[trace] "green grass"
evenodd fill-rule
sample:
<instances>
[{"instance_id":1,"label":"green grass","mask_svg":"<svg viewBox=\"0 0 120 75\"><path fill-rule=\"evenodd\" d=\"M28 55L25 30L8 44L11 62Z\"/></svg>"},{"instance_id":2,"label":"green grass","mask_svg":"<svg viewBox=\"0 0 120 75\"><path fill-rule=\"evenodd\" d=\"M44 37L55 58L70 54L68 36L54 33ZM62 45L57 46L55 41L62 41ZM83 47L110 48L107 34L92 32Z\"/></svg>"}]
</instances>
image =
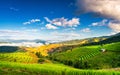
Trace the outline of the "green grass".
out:
<instances>
[{"instance_id":1,"label":"green grass","mask_svg":"<svg viewBox=\"0 0 120 75\"><path fill-rule=\"evenodd\" d=\"M117 43L107 44L102 47L109 51L116 51L120 52L120 42Z\"/></svg>"},{"instance_id":2,"label":"green grass","mask_svg":"<svg viewBox=\"0 0 120 75\"><path fill-rule=\"evenodd\" d=\"M111 71L107 70L82 70L76 69L66 66L65 66L61 64L23 64L19 63L7 62L0 61L0 75L120 75L120 72L118 71L116 71L110 70Z\"/></svg>"},{"instance_id":3,"label":"green grass","mask_svg":"<svg viewBox=\"0 0 120 75\"><path fill-rule=\"evenodd\" d=\"M64 52L59 53L55 53L50 56L50 57L52 60L60 62L65 64L71 66L71 67L66 66L62 64L55 64L49 63L37 64L37 58L33 53L23 52L4 53L0 53L0 75L120 75L120 71L110 70L109 68L113 68L120 67L120 47L120 42L116 43L108 44L101 46L100 45L94 46L89 46L77 47L71 50L68 50ZM106 50L106 52L101 52L100 50L101 48L105 48ZM99 69L100 70L95 70L95 69ZM79 69L75 69L77 68L81 68ZM107 70L108 67L109 70ZM75 68L73 68L74 66ZM85 70L82 70L83 69Z\"/></svg>"},{"instance_id":4,"label":"green grass","mask_svg":"<svg viewBox=\"0 0 120 75\"><path fill-rule=\"evenodd\" d=\"M38 59L29 55L31 54L27 53L23 52L25 53L18 52L14 52L16 53L0 53L0 61L5 61L14 62L27 63L32 63L37 62L33 59Z\"/></svg>"},{"instance_id":5,"label":"green grass","mask_svg":"<svg viewBox=\"0 0 120 75\"><path fill-rule=\"evenodd\" d=\"M53 57L52 55L53 59L61 61L61 62L65 60L73 61L73 62L77 60L87 60L87 59L95 56L99 54L100 54L100 52L98 46L90 46L92 47L87 46L85 47L79 47L72 49L74 50L69 50L65 52L53 54Z\"/></svg>"},{"instance_id":6,"label":"green grass","mask_svg":"<svg viewBox=\"0 0 120 75\"><path fill-rule=\"evenodd\" d=\"M94 46L87 46L74 48L73 50L69 50L65 52L60 53L56 53L51 56L50 58L55 61L58 61L67 65L72 66L76 68L89 69L98 69L109 68L120 67L120 54L119 56L120 52L119 53L120 49L120 42L116 43L108 44L101 46L100 45ZM103 48L107 50L104 52L101 51L102 47Z\"/></svg>"}]
</instances>

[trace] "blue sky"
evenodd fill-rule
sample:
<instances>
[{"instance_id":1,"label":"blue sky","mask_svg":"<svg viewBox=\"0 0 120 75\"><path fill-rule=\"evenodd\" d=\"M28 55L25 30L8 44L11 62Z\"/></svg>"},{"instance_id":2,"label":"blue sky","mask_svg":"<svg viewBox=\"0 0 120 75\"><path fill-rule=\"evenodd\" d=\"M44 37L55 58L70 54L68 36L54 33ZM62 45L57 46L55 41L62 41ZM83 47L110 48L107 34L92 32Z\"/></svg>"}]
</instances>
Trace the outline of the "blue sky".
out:
<instances>
[{"instance_id":1,"label":"blue sky","mask_svg":"<svg viewBox=\"0 0 120 75\"><path fill-rule=\"evenodd\" d=\"M109 8L109 5L113 5L113 2L109 2L109 3L107 6L105 3L106 0L102 2L92 0L90 3L89 0L0 0L0 38L3 39L35 39L54 40L62 40L81 39L91 37L105 36L120 32L120 27L119 18L120 20L119 14L107 13L110 12L112 12L113 9L118 13L119 13L120 8L113 8ZM93 6L96 2L98 4L96 8ZM115 6L120 6L117 1ZM106 7L104 7L100 6L102 5ZM108 9L109 11L105 10Z\"/></svg>"}]
</instances>

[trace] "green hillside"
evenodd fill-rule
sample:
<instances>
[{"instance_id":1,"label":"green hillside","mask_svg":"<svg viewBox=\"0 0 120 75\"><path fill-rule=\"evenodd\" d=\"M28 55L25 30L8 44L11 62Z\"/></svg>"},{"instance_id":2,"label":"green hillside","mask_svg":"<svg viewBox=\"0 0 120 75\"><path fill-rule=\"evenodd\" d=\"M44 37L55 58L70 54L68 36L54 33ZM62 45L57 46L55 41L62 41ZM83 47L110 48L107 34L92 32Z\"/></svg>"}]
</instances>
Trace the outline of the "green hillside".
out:
<instances>
[{"instance_id":1,"label":"green hillside","mask_svg":"<svg viewBox=\"0 0 120 75\"><path fill-rule=\"evenodd\" d=\"M59 53L55 53L49 57L53 60L58 61L67 65L72 66L77 68L90 69L88 68L95 69L110 68L116 67L120 67L120 54L119 56L120 52L119 54L120 48L120 42L116 43L108 44L106 44L102 46L100 45L94 46L90 46L78 47L71 50L67 50L66 52ZM101 52L103 51L100 49L105 49L105 52Z\"/></svg>"},{"instance_id":2,"label":"green hillside","mask_svg":"<svg viewBox=\"0 0 120 75\"><path fill-rule=\"evenodd\" d=\"M120 72L119 71L107 70L82 70L76 69L66 66L59 64L23 64L19 63L5 62L0 62L0 74L3 75L120 75Z\"/></svg>"},{"instance_id":3,"label":"green hillside","mask_svg":"<svg viewBox=\"0 0 120 75\"><path fill-rule=\"evenodd\" d=\"M0 75L120 75L120 42L114 42L110 43L107 41L109 38L103 40L107 43L108 44L102 43L101 43L100 38L92 38L88 40L74 41L74 43L68 44L68 41L61 46L56 47L55 45L49 47L46 45L44 45L48 47L42 48L45 46L40 46L39 49L42 53L42 49L46 53L48 49L49 50L47 56L43 56L35 53L38 51L35 47L18 47L4 46L0 46ZM114 36L109 37L112 38L114 38ZM26 50L26 48L29 49L31 50ZM94 42L95 43L90 43L90 42ZM101 39L102 40L104 39ZM59 43L58 44L59 46ZM34 50L35 49L37 50Z\"/></svg>"},{"instance_id":4,"label":"green hillside","mask_svg":"<svg viewBox=\"0 0 120 75\"><path fill-rule=\"evenodd\" d=\"M91 42L83 44L84 46L91 45L98 45L107 44L111 43L120 42L120 33L107 37L105 40L102 40L98 42Z\"/></svg>"},{"instance_id":5,"label":"green hillside","mask_svg":"<svg viewBox=\"0 0 120 75\"><path fill-rule=\"evenodd\" d=\"M0 53L0 61L3 61L14 62L27 63L37 63L38 60L36 56L30 53L26 53L16 52L14 53Z\"/></svg>"}]
</instances>

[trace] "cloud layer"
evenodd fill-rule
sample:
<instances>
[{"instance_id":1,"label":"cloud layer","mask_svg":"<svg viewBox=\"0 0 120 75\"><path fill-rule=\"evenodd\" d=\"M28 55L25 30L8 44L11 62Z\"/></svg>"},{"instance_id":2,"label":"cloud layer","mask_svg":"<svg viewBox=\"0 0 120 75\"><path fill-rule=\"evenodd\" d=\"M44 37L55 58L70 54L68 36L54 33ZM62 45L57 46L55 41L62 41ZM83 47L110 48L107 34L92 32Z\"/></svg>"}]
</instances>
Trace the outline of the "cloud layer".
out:
<instances>
[{"instance_id":1,"label":"cloud layer","mask_svg":"<svg viewBox=\"0 0 120 75\"><path fill-rule=\"evenodd\" d=\"M82 32L88 32L86 33L91 32L91 29L89 28L85 28L80 31Z\"/></svg>"},{"instance_id":2,"label":"cloud layer","mask_svg":"<svg viewBox=\"0 0 120 75\"><path fill-rule=\"evenodd\" d=\"M91 27L92 26L106 26L108 21L107 19L104 19L100 22L96 22L92 23Z\"/></svg>"},{"instance_id":3,"label":"cloud layer","mask_svg":"<svg viewBox=\"0 0 120 75\"><path fill-rule=\"evenodd\" d=\"M34 29L20 30L12 30L2 29L4 30L0 30L0 39L17 39L15 40L20 39L34 39L39 38L39 36L37 32L40 30Z\"/></svg>"},{"instance_id":4,"label":"cloud layer","mask_svg":"<svg viewBox=\"0 0 120 75\"><path fill-rule=\"evenodd\" d=\"M23 23L25 25L32 24L30 23L40 22L40 19L32 19L28 21Z\"/></svg>"},{"instance_id":5,"label":"cloud layer","mask_svg":"<svg viewBox=\"0 0 120 75\"><path fill-rule=\"evenodd\" d=\"M114 19L116 20L120 20L120 0L77 0L78 12L79 13L87 13L92 12L98 15L105 16L103 17Z\"/></svg>"},{"instance_id":6,"label":"cloud layer","mask_svg":"<svg viewBox=\"0 0 120 75\"><path fill-rule=\"evenodd\" d=\"M75 39L78 39L82 36L78 33L74 32L68 32L70 33L64 32L65 33L57 32L53 32L49 35L54 36L52 39L55 40L62 41Z\"/></svg>"},{"instance_id":7,"label":"cloud layer","mask_svg":"<svg viewBox=\"0 0 120 75\"><path fill-rule=\"evenodd\" d=\"M92 14L97 15L105 18L107 19L102 20L104 21L92 23L91 27L92 26L105 26L106 25L110 28L115 32L120 32L120 0L77 0L77 3L76 4L78 8L77 12L79 13L77 14L86 13L94 13ZM110 20L105 20L108 19Z\"/></svg>"},{"instance_id":8,"label":"cloud layer","mask_svg":"<svg viewBox=\"0 0 120 75\"><path fill-rule=\"evenodd\" d=\"M59 29L57 27L52 25L53 24L46 24L46 28L49 29Z\"/></svg>"},{"instance_id":9,"label":"cloud layer","mask_svg":"<svg viewBox=\"0 0 120 75\"><path fill-rule=\"evenodd\" d=\"M80 23L80 19L78 18L72 18L71 20L67 20L69 19L63 17L61 18L56 18L52 20L51 21L48 17L44 17L46 21L50 24L57 26L68 27L77 27Z\"/></svg>"},{"instance_id":10,"label":"cloud layer","mask_svg":"<svg viewBox=\"0 0 120 75\"><path fill-rule=\"evenodd\" d=\"M108 27L112 29L113 31L117 33L120 32L120 23L116 23L110 22L108 25Z\"/></svg>"}]
</instances>

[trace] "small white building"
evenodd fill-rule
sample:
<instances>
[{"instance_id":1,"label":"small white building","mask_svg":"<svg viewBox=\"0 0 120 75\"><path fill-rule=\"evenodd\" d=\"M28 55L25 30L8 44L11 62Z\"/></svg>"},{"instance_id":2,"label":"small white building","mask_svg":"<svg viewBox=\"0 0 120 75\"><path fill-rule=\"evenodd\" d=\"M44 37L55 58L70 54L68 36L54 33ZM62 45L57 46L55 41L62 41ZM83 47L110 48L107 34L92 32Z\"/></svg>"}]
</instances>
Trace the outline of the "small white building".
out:
<instances>
[{"instance_id":1,"label":"small white building","mask_svg":"<svg viewBox=\"0 0 120 75\"><path fill-rule=\"evenodd\" d=\"M105 49L101 49L102 52L105 52L107 50Z\"/></svg>"}]
</instances>

